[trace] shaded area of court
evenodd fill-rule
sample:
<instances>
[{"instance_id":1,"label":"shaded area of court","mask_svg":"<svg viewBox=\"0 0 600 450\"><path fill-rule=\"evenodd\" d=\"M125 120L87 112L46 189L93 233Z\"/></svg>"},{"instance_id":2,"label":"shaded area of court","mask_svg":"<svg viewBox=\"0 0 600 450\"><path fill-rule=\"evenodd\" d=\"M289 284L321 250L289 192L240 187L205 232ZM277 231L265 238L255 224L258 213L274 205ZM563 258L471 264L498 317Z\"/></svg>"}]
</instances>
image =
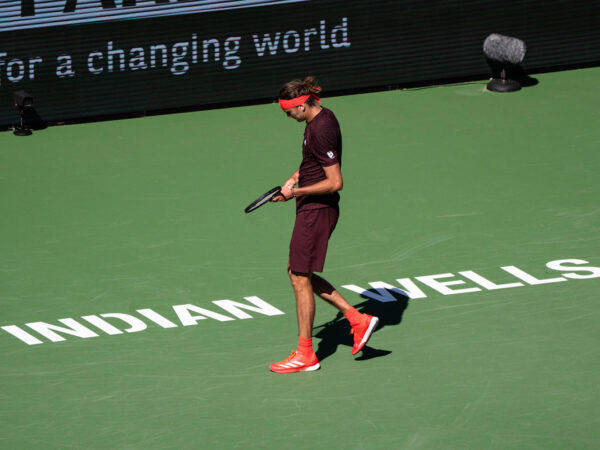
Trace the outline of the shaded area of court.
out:
<instances>
[{"instance_id":1,"label":"shaded area of court","mask_svg":"<svg viewBox=\"0 0 600 450\"><path fill-rule=\"evenodd\" d=\"M600 267L599 92L599 68L534 76L540 82L512 95L485 93L485 82L405 91L394 91L324 99L340 120L344 137L342 216L333 237L324 274L354 304L386 314L363 356L351 357L348 330L328 305L318 302L314 341L322 359L322 369L315 373L282 375L268 373L268 364L286 356L296 343L295 307L286 272L287 247L293 221L293 205L268 205L246 216L242 209L261 192L285 180L298 165L303 126L285 118L276 104L51 128L24 139L0 133L1 326L19 325L45 343L31 346L0 330L0 448L17 449L328 448L372 449L597 448L600 444L598 399L600 280L592 271L551 269L546 263L565 259L587 261L586 267ZM85 339L67 335L64 342L51 342L28 329L26 323L43 322L59 325L58 319L117 313L138 317L141 309L151 309L176 325L169 329L147 320L144 331L111 335L92 327L99 336ZM172 306L189 304L231 316L211 302L226 299L241 302L254 295L286 314L268 315L247 311L252 318L223 321L207 318L183 327ZM371 298L385 294L369 284L379 282L401 287L398 279L412 281L425 297L384 303ZM422 281L435 274L439 281L458 281L447 288L471 291L447 296ZM473 272L497 284L522 284L490 291L459 273ZM544 283L531 284L500 268L512 266ZM362 286L372 297L341 287ZM123 331L124 323L105 317Z\"/></svg>"}]
</instances>

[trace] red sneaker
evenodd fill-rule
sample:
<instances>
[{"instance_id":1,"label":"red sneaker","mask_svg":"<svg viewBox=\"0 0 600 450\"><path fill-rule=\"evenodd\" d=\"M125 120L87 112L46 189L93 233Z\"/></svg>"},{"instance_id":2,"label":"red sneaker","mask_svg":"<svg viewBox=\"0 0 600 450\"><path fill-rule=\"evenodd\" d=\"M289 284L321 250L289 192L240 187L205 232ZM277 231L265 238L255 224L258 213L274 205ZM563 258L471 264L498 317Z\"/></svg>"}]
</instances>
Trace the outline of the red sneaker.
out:
<instances>
[{"instance_id":1,"label":"red sneaker","mask_svg":"<svg viewBox=\"0 0 600 450\"><path fill-rule=\"evenodd\" d=\"M355 327L352 327L351 334L354 334L354 343L352 351L352 355L354 355L360 351L366 344L370 338L377 325L379 321L378 317L368 315L364 313L363 318L360 324Z\"/></svg>"},{"instance_id":2,"label":"red sneaker","mask_svg":"<svg viewBox=\"0 0 600 450\"><path fill-rule=\"evenodd\" d=\"M316 356L313 352L310 356L305 356L292 351L289 357L281 361L270 365L270 370L279 373L290 373L304 371L312 371L320 369L320 365Z\"/></svg>"}]
</instances>

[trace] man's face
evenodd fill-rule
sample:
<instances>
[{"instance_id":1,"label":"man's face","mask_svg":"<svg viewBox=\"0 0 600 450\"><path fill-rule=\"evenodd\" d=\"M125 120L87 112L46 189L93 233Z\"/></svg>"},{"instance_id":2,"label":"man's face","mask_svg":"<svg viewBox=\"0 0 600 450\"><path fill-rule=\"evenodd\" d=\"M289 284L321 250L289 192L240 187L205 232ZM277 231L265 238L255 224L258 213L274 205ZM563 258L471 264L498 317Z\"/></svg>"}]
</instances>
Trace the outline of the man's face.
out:
<instances>
[{"instance_id":1,"label":"man's face","mask_svg":"<svg viewBox=\"0 0 600 450\"><path fill-rule=\"evenodd\" d=\"M302 122L306 120L306 116L305 109L304 105L299 105L299 106L284 110L285 114L289 117L291 117L298 121L298 122Z\"/></svg>"}]
</instances>

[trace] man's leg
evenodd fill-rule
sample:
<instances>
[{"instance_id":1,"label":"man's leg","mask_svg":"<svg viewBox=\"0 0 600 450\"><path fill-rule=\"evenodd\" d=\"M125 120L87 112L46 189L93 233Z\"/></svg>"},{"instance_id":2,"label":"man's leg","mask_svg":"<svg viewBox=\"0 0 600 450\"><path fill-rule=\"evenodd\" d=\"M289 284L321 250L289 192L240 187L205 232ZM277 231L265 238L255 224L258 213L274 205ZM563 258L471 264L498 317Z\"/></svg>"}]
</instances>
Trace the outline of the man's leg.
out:
<instances>
[{"instance_id":1,"label":"man's leg","mask_svg":"<svg viewBox=\"0 0 600 450\"><path fill-rule=\"evenodd\" d=\"M311 281L313 291L321 298L329 303L344 314L352 307L339 292L325 279L315 274L312 274Z\"/></svg>"},{"instance_id":2,"label":"man's leg","mask_svg":"<svg viewBox=\"0 0 600 450\"><path fill-rule=\"evenodd\" d=\"M358 353L367 343L377 326L379 319L376 317L361 313L351 306L331 284L318 275L312 274L311 280L312 282L312 288L317 295L335 307L343 313L350 323L354 337L354 345L352 350L352 354Z\"/></svg>"},{"instance_id":3,"label":"man's leg","mask_svg":"<svg viewBox=\"0 0 600 450\"><path fill-rule=\"evenodd\" d=\"M289 357L282 361L270 365L270 370L274 372L283 373L287 373L316 370L320 368L319 362L313 350L312 341L312 333L315 311L314 295L312 286L310 273L296 273L288 269L289 276L293 287L296 299L298 326L299 330L298 347Z\"/></svg>"},{"instance_id":4,"label":"man's leg","mask_svg":"<svg viewBox=\"0 0 600 450\"><path fill-rule=\"evenodd\" d=\"M294 291L296 299L297 315L299 334L302 337L308 339L312 338L312 333L315 311L315 304L313 292L313 288L311 282L311 273L307 274L295 273L289 270L289 274Z\"/></svg>"}]
</instances>

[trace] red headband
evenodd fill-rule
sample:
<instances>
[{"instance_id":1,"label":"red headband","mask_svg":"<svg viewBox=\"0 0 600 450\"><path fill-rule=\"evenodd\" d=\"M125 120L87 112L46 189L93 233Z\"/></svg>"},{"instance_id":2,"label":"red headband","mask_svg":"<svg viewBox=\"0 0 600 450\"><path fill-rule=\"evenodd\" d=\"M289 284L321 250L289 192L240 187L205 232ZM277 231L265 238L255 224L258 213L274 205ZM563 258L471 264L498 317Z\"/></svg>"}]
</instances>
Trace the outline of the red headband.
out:
<instances>
[{"instance_id":1,"label":"red headband","mask_svg":"<svg viewBox=\"0 0 600 450\"><path fill-rule=\"evenodd\" d=\"M308 95L303 95L289 100L279 99L279 103L282 109L288 109L304 104L312 95L317 101L317 102L321 103L320 98L313 94L306 94Z\"/></svg>"}]
</instances>

